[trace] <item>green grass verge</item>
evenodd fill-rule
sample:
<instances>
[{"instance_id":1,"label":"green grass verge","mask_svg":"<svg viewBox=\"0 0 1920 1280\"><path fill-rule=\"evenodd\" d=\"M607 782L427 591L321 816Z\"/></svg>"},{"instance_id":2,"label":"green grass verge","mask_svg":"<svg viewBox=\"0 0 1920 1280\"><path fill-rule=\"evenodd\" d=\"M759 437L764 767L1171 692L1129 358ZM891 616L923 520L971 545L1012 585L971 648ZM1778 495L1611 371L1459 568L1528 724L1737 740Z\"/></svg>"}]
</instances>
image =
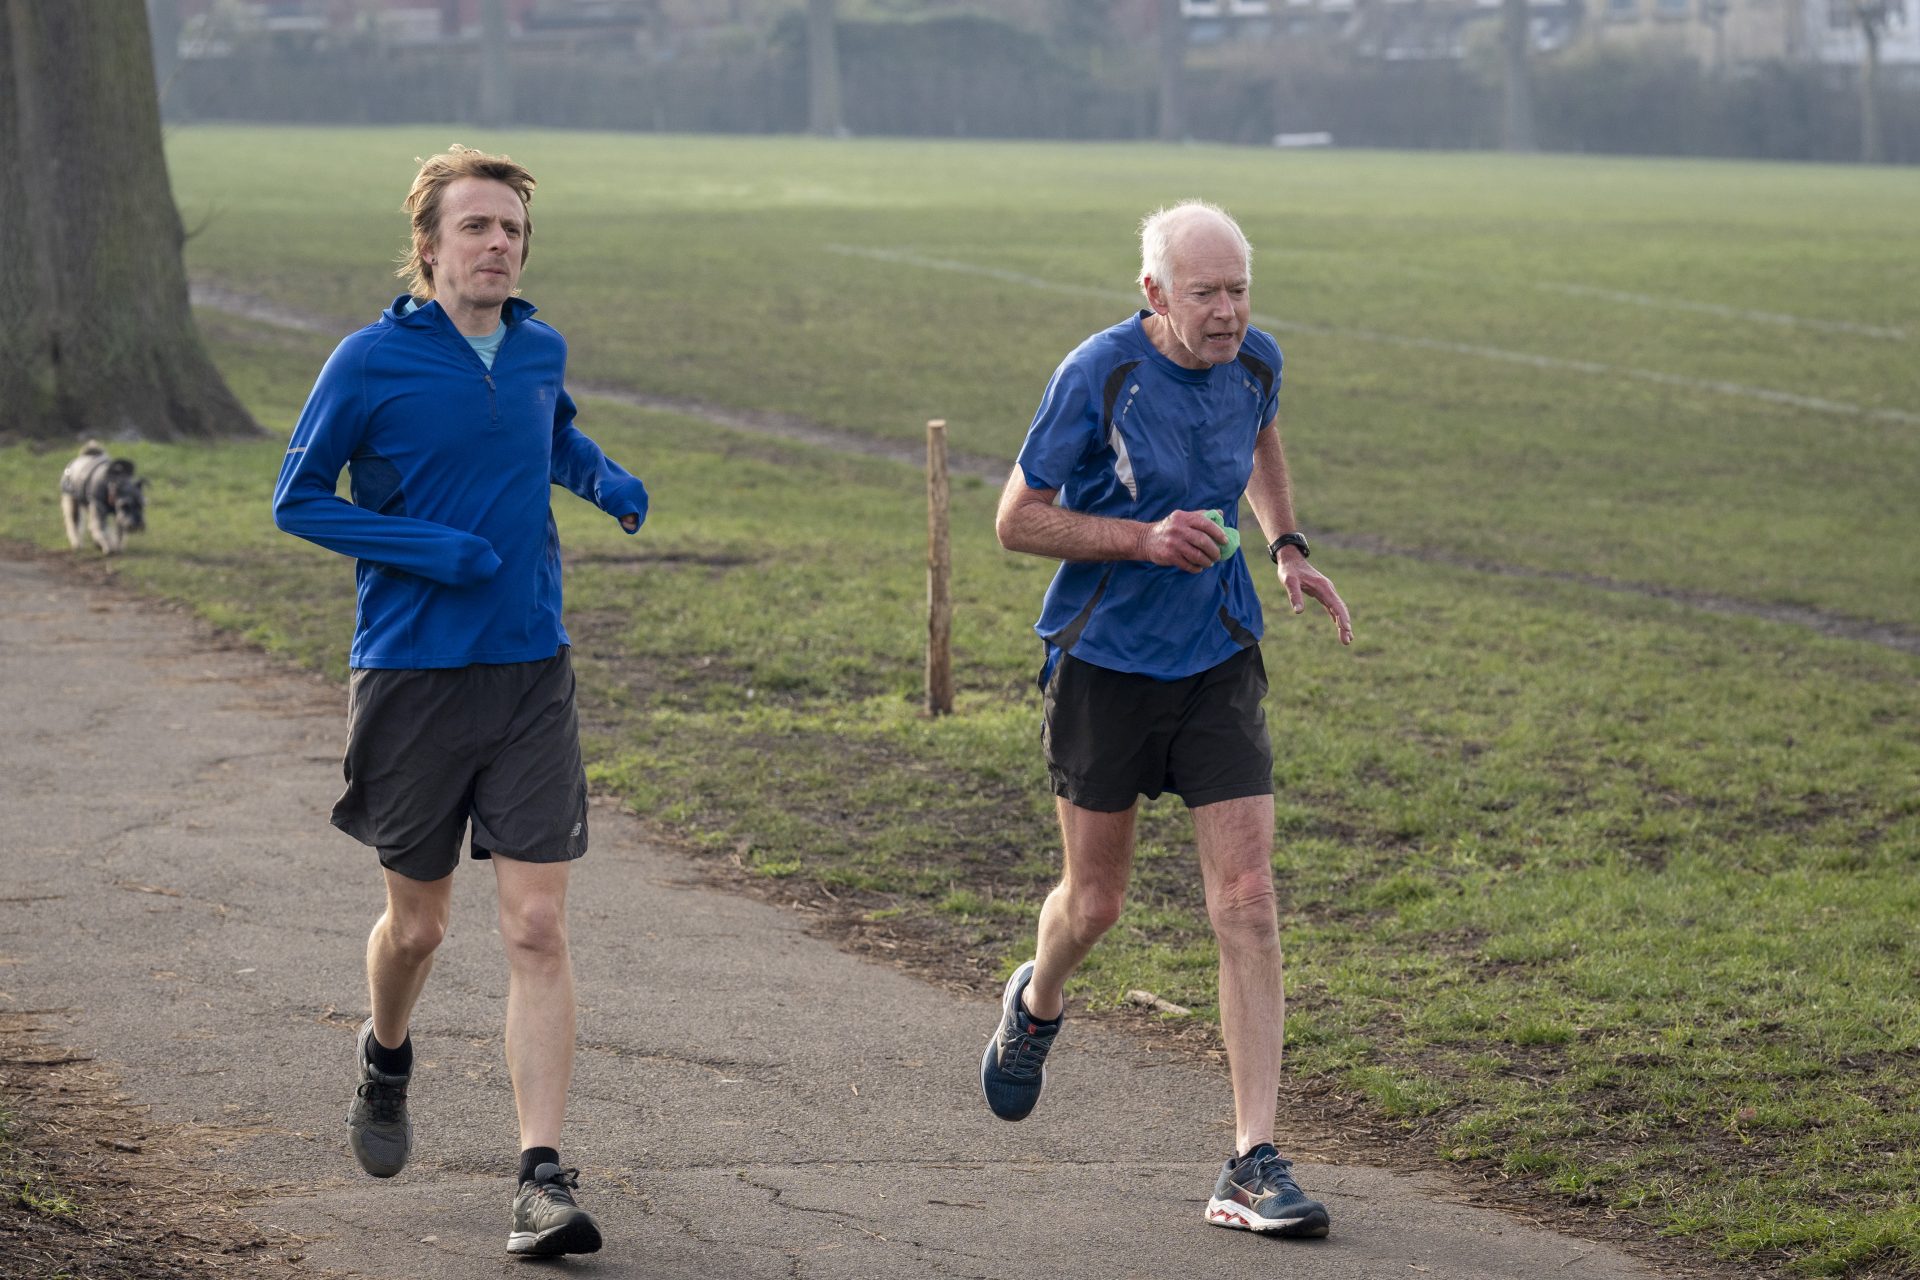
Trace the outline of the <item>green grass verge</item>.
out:
<instances>
[{"instance_id":1,"label":"green grass verge","mask_svg":"<svg viewBox=\"0 0 1920 1280\"><path fill-rule=\"evenodd\" d=\"M1898 624L1919 619L1912 494L1920 463L1914 427L1730 396L1704 385L1720 379L1906 412L1920 405L1911 341L1574 296L1536 287L1556 280L1856 325L1908 325L1913 265L1876 249L1913 177L1790 168L1376 156L1279 157L1201 149L1155 152L1143 187L1139 149L859 146L528 135L500 140L546 179L529 292L572 338L581 374L892 435L944 413L966 450L1010 455L1052 361L1118 305L955 271L915 275L820 245L881 246L1096 286L1127 278L1125 220L1161 194L1220 190L1223 163L1263 256L1255 307L1347 333L1289 335L1288 435L1312 520L1480 560L1826 607ZM1857 1278L1920 1270L1915 907L1920 907L1920 663L1909 656L1650 598L1388 556L1326 556L1358 619L1351 652L1267 595L1293 1073L1362 1097L1429 1151L1689 1236L1727 1257ZM920 716L924 520L912 470L739 436L688 420L588 402L582 422L655 490L656 513L636 540L565 496L558 503L595 780L691 841L735 853L758 874L818 885L1001 958L1020 954L1058 855L1038 753L1032 619L1050 567L993 546L991 486L962 480L954 509L959 715ZM446 142L434 134L183 132L173 150L182 193L223 210L192 250L198 269L313 311L369 315L397 223L389 181L364 176L368 154L412 155ZM272 531L266 509L279 443L129 450L154 478L152 529L114 571L272 649L339 676L352 620L349 566ZM1211 1017L1215 975L1183 811L1164 802L1145 812L1133 904L1076 983L1076 999L1100 1006L1141 985ZM267 422L287 426L330 342L207 317L222 365ZM0 450L0 537L58 546L54 455ZM1389 330L1673 372L1686 386L1579 377L1351 337Z\"/></svg>"}]
</instances>

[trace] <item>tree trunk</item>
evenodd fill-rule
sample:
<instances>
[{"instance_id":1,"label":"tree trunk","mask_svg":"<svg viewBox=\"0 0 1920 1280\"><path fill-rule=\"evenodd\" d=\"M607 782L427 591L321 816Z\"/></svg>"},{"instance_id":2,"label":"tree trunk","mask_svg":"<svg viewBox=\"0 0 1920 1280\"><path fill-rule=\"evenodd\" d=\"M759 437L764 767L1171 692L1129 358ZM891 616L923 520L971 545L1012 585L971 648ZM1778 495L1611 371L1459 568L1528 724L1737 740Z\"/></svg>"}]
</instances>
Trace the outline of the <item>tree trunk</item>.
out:
<instances>
[{"instance_id":1,"label":"tree trunk","mask_svg":"<svg viewBox=\"0 0 1920 1280\"><path fill-rule=\"evenodd\" d=\"M1528 0L1503 0L1501 40L1503 59L1503 109L1501 144L1503 150L1513 152L1531 152L1535 146L1528 54L1530 41Z\"/></svg>"},{"instance_id":2,"label":"tree trunk","mask_svg":"<svg viewBox=\"0 0 1920 1280\"><path fill-rule=\"evenodd\" d=\"M185 237L169 185L161 139L149 31L142 0L89 0L83 3L0 0L0 259L12 266L15 291L7 337L0 345L0 435L51 440L88 437L170 439L258 433L259 428L227 388L201 343L191 313L181 249Z\"/></svg>"},{"instance_id":3,"label":"tree trunk","mask_svg":"<svg viewBox=\"0 0 1920 1280\"><path fill-rule=\"evenodd\" d=\"M509 44L509 26L505 0L482 0L482 34L479 121L486 128L503 128L514 122L515 110Z\"/></svg>"},{"instance_id":4,"label":"tree trunk","mask_svg":"<svg viewBox=\"0 0 1920 1280\"><path fill-rule=\"evenodd\" d=\"M809 88L809 131L817 135L837 136L845 132L842 111L841 79L838 65L835 0L808 0L807 13L808 78Z\"/></svg>"},{"instance_id":5,"label":"tree trunk","mask_svg":"<svg viewBox=\"0 0 1920 1280\"><path fill-rule=\"evenodd\" d=\"M1183 80L1187 43L1187 30L1180 0L1159 0L1158 19L1159 118L1158 135L1161 141L1180 142L1186 135Z\"/></svg>"},{"instance_id":6,"label":"tree trunk","mask_svg":"<svg viewBox=\"0 0 1920 1280\"><path fill-rule=\"evenodd\" d=\"M1859 14L1865 43L1865 51L1860 80L1861 102L1861 162L1869 164L1879 164L1883 158L1878 103L1877 83L1880 58L1880 32L1875 15L1863 11Z\"/></svg>"}]
</instances>

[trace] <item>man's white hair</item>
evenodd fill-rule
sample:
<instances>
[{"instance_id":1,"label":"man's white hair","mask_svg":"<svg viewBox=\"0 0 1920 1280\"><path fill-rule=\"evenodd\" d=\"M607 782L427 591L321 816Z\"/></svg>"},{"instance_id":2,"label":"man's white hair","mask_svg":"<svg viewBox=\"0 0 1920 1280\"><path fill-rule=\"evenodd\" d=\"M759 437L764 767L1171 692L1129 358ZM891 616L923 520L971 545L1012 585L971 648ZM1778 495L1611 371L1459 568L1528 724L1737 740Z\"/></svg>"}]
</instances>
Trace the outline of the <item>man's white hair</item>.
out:
<instances>
[{"instance_id":1,"label":"man's white hair","mask_svg":"<svg viewBox=\"0 0 1920 1280\"><path fill-rule=\"evenodd\" d=\"M1175 253L1181 241L1202 226L1214 226L1223 229L1238 243L1250 281L1252 251L1250 243L1235 220L1223 209L1212 203L1195 199L1161 208L1145 217L1140 225L1141 267L1138 283L1144 295L1150 278L1165 290L1172 288Z\"/></svg>"}]
</instances>

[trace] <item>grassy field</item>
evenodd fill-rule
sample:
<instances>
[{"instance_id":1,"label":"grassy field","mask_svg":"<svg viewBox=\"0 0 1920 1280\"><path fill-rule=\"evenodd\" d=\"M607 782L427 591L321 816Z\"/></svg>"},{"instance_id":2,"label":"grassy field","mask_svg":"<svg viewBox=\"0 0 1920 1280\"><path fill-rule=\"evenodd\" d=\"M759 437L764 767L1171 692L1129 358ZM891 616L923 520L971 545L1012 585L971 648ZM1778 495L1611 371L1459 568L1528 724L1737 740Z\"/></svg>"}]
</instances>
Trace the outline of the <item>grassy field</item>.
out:
<instances>
[{"instance_id":1,"label":"grassy field","mask_svg":"<svg viewBox=\"0 0 1920 1280\"><path fill-rule=\"evenodd\" d=\"M1908 246L1920 179L1913 171L1580 159L1265 153L1214 148L1024 147L529 134L492 138L465 131L462 140L509 149L542 176L528 293L571 338L576 375L732 405L781 410L876 435L916 436L927 417L947 417L956 449L1011 458L1051 365L1088 332L1126 314L1136 263L1130 228L1148 206L1200 191L1231 206L1258 247L1254 311L1279 323L1293 377L1282 407L1311 525L1464 556L1716 591L1920 625L1920 557L1887 554L1913 533L1911 479L1920 468L1920 256ZM320 315L363 324L398 287L388 268L405 232L395 208L416 156L446 145L452 129L377 133L180 131L171 153L196 269ZM1808 397L1854 411L1813 411L1760 393ZM1599 371L1513 362L1515 358L1583 362Z\"/></svg>"},{"instance_id":2,"label":"grassy field","mask_svg":"<svg viewBox=\"0 0 1920 1280\"><path fill-rule=\"evenodd\" d=\"M389 298L410 159L455 139L509 149L542 177L527 293L572 340L576 376L904 439L942 415L965 452L1011 458L1051 365L1080 337L1126 313L1131 223L1153 202L1202 193L1236 210L1259 248L1254 303L1288 352L1283 421L1308 529L1423 554L1321 553L1357 615L1353 650L1267 593L1284 922L1291 972L1290 1070L1305 1090L1358 1095L1418 1149L1769 1267L1858 1277L1920 1274L1920 944L1920 658L1801 629L1541 576L1564 572L1920 626L1920 257L1906 249L1920 175L1883 171L1554 159L521 135L441 130L372 132L179 131L171 151L196 274L350 327ZM596 780L684 837L805 892L828 891L901 928L935 931L1000 973L1023 953L1056 857L1038 749L1032 620L1051 567L1000 552L991 539L992 486L963 479L954 506L959 715L919 716L924 516L915 472L594 401L582 421L655 491L655 515L637 540L567 497L558 503ZM279 651L339 675L352 618L347 564L273 532L265 510L279 443L128 449L155 478L152 528L116 572ZM1084 1007L1144 986L1211 1017L1215 980L1184 812L1170 802L1147 810L1133 906L1075 988ZM219 360L265 423L284 431L332 341L202 314ZM0 538L59 545L48 455L0 450Z\"/></svg>"}]
</instances>

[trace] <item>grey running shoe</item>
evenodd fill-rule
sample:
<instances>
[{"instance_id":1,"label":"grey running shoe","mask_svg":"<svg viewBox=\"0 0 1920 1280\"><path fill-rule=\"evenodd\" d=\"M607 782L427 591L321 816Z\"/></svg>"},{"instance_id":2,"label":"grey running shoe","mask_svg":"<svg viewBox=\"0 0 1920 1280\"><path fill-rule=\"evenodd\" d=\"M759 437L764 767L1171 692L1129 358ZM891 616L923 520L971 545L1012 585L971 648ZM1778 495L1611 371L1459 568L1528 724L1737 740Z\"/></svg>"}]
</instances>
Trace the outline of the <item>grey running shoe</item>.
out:
<instances>
[{"instance_id":1,"label":"grey running shoe","mask_svg":"<svg viewBox=\"0 0 1920 1280\"><path fill-rule=\"evenodd\" d=\"M375 1068L368 1059L368 1046L374 1030L371 1018L362 1027L356 1042L355 1095L348 1116L351 1149L363 1169L372 1176L389 1179L405 1167L410 1151L412 1130L407 1108L409 1075L390 1075Z\"/></svg>"},{"instance_id":2,"label":"grey running shoe","mask_svg":"<svg viewBox=\"0 0 1920 1280\"><path fill-rule=\"evenodd\" d=\"M513 1225L508 1244L508 1253L535 1256L590 1253L600 1250L603 1240L594 1219L577 1205L572 1194L578 1185L578 1169L563 1169L552 1163L538 1164L531 1179L521 1183L513 1205Z\"/></svg>"},{"instance_id":3,"label":"grey running shoe","mask_svg":"<svg viewBox=\"0 0 1920 1280\"><path fill-rule=\"evenodd\" d=\"M1014 1122L1024 1119L1037 1103L1045 1082L1045 1059L1064 1019L1042 1022L1032 1017L1020 1004L1021 996L1033 976L1035 965L1030 960L1017 969L1004 987L1001 1020L986 1048L981 1067L982 1095L996 1117Z\"/></svg>"},{"instance_id":4,"label":"grey running shoe","mask_svg":"<svg viewBox=\"0 0 1920 1280\"><path fill-rule=\"evenodd\" d=\"M1325 1237L1329 1231L1329 1214L1322 1204L1306 1196L1292 1176L1292 1162L1280 1157L1272 1144L1261 1143L1244 1155L1225 1162L1207 1209L1206 1219L1210 1224L1284 1237L1301 1238Z\"/></svg>"}]
</instances>

